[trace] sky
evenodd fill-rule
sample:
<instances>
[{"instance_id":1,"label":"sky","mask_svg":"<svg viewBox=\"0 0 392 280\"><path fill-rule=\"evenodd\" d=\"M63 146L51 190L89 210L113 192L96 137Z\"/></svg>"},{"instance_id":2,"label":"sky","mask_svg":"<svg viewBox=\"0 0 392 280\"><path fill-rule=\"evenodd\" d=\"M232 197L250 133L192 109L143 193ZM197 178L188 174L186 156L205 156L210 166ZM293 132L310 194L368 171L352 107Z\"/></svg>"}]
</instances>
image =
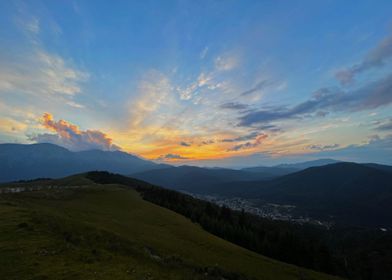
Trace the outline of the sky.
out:
<instances>
[{"instance_id":1,"label":"sky","mask_svg":"<svg viewBox=\"0 0 392 280\"><path fill-rule=\"evenodd\" d=\"M240 167L327 158L351 161L392 164L392 9L392 1L304 1L233 1L229 0L201 1L0 1L0 143L53 143L75 151L94 149L123 151L158 162L207 166Z\"/></svg>"}]
</instances>

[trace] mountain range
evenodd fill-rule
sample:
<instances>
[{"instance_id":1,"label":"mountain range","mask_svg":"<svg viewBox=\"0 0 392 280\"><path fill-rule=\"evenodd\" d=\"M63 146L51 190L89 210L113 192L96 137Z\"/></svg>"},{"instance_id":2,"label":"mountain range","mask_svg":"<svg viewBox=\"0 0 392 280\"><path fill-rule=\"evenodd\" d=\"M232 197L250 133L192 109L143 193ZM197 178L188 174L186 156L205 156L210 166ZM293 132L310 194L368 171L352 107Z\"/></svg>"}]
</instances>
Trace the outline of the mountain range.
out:
<instances>
[{"instance_id":1,"label":"mountain range","mask_svg":"<svg viewBox=\"0 0 392 280\"><path fill-rule=\"evenodd\" d=\"M269 203L296 206L294 211L297 216L309 217L326 221L332 221L341 225L392 228L392 167L378 164L363 164L323 160L316 163L333 162L329 164L306 168L306 164L300 163L297 167L284 165L280 167L270 167L238 170L222 169L208 169L186 166L172 167L156 170L151 170L133 174L131 176L163 187L195 194L212 196L224 198L236 197L254 201L260 206ZM282 174L290 173L279 177L278 173Z\"/></svg>"},{"instance_id":2,"label":"mountain range","mask_svg":"<svg viewBox=\"0 0 392 280\"><path fill-rule=\"evenodd\" d=\"M41 267L47 267L45 278L55 278L64 272L64 256L71 260L67 266L89 280L95 272L104 273L110 267L115 267L116 275L106 274L99 279L127 279L130 272L137 278L149 279L176 275L177 279L188 279L185 275L195 274L197 279L258 279L267 277L273 279L335 279L329 276L267 259L261 254L286 262L323 272L341 275L352 279L390 279L392 212L392 167L373 163L358 164L327 159L268 167L260 166L238 170L221 168L206 168L191 166L173 166L155 163L124 152L95 150L76 152L51 144L0 144L0 181L17 181L12 183L0 184L1 210L3 217L1 238L8 249L0 262L0 278L11 279L8 275L18 275L21 280L31 275L43 278ZM273 209L274 215L266 216L248 210L253 208L261 211ZM61 179L44 179L49 177L58 178L82 172L86 172ZM221 204L222 201L234 201L237 205ZM105 170L109 172L87 172L91 170ZM296 222L297 217L306 222ZM133 269L142 265L143 270ZM369 271L376 276L369 278ZM274 218L284 215L285 219Z\"/></svg>"},{"instance_id":3,"label":"mountain range","mask_svg":"<svg viewBox=\"0 0 392 280\"><path fill-rule=\"evenodd\" d=\"M43 177L58 178L78 173L94 170L99 170L128 175L167 187L174 188L185 188L203 185L206 186L213 184L233 181L270 179L274 177L285 175L300 170L300 166L293 164L289 166L262 167L246 168L239 170L220 168L205 168L190 166L184 166L176 167L165 164L158 164L121 151L112 151L92 150L76 152L69 151L65 148L53 144L44 143L27 145L21 144L0 144L0 182L6 182L18 180L25 180ZM300 163L301 166L307 164L310 166L313 164L330 163L332 160L323 160L315 162ZM161 171L157 170L165 169Z\"/></svg>"},{"instance_id":4,"label":"mountain range","mask_svg":"<svg viewBox=\"0 0 392 280\"><path fill-rule=\"evenodd\" d=\"M185 191L189 193L222 197L239 197L245 199L255 199L264 203L272 203L293 205L297 214L325 220L332 220L341 224L392 228L392 167L372 163L362 164L343 162L327 159L295 164L287 164L270 167L261 166L239 170L219 168L204 168L192 166L173 166L155 163L121 151L106 151L94 150L78 152L72 152L64 148L50 144L35 144L31 145L9 144L0 144L0 182L5 182L38 178L59 178L73 174L95 170L103 170L128 176L170 189Z\"/></svg>"},{"instance_id":5,"label":"mountain range","mask_svg":"<svg viewBox=\"0 0 392 280\"><path fill-rule=\"evenodd\" d=\"M252 172L244 170L239 170L219 168L204 168L184 165L176 167L172 166L160 169L150 170L130 174L129 176L171 189L182 190L187 190L191 192L195 192L208 191L211 186L217 184L235 181L244 181L265 180L273 178L277 176L276 173L266 171L256 172Z\"/></svg>"},{"instance_id":6,"label":"mountain range","mask_svg":"<svg viewBox=\"0 0 392 280\"><path fill-rule=\"evenodd\" d=\"M31 179L42 177L58 178L77 173L95 170L104 170L122 174L126 174L165 167L165 166L148 161L127 153L119 151L109 151L93 150L77 152L72 152L62 147L51 144L33 144L29 145L15 144L0 144L0 182Z\"/></svg>"}]
</instances>

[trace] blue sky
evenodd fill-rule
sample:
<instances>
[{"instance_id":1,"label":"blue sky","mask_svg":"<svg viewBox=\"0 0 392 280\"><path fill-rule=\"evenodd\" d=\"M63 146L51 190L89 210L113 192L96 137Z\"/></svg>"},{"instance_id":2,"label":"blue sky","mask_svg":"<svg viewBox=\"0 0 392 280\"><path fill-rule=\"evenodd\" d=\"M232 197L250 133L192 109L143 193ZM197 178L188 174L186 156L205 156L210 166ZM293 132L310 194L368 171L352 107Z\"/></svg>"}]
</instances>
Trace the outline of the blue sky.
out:
<instances>
[{"instance_id":1,"label":"blue sky","mask_svg":"<svg viewBox=\"0 0 392 280\"><path fill-rule=\"evenodd\" d=\"M50 142L75 150L94 149L114 150L119 149L153 160L182 164L233 166L262 165L324 157L365 162L370 161L392 164L392 38L391 1L273 1L114 1L1 1L0 6L0 141L21 143Z\"/></svg>"}]
</instances>

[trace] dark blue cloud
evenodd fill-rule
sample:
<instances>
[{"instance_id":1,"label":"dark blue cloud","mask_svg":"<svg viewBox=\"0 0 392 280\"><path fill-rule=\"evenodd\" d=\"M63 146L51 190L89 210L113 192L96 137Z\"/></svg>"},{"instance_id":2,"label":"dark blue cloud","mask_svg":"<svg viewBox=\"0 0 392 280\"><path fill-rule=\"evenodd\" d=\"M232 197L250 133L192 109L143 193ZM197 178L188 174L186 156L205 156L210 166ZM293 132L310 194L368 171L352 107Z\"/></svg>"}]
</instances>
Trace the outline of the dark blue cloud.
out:
<instances>
[{"instance_id":1,"label":"dark blue cloud","mask_svg":"<svg viewBox=\"0 0 392 280\"><path fill-rule=\"evenodd\" d=\"M253 139L255 140L251 141L247 141L249 142L238 144L226 150L229 151L237 151L245 149L253 148L259 146L261 143L262 145L263 140L267 138L269 136L266 134L259 134L252 138ZM242 141L244 140L239 140Z\"/></svg>"},{"instance_id":2,"label":"dark blue cloud","mask_svg":"<svg viewBox=\"0 0 392 280\"><path fill-rule=\"evenodd\" d=\"M191 146L191 143L188 143L183 141L179 143L181 144L179 145L187 147Z\"/></svg>"},{"instance_id":3,"label":"dark blue cloud","mask_svg":"<svg viewBox=\"0 0 392 280\"><path fill-rule=\"evenodd\" d=\"M253 132L251 133L246 135L233 138L222 139L221 142L237 142L251 140L256 138L259 134L259 132Z\"/></svg>"},{"instance_id":4,"label":"dark blue cloud","mask_svg":"<svg viewBox=\"0 0 392 280\"><path fill-rule=\"evenodd\" d=\"M186 157L184 157L180 155L176 154L172 154L168 153L170 154L162 155L156 159L159 160L163 160L178 159L189 159Z\"/></svg>"},{"instance_id":5,"label":"dark blue cloud","mask_svg":"<svg viewBox=\"0 0 392 280\"><path fill-rule=\"evenodd\" d=\"M202 141L200 145L208 145L216 143L214 142L216 141L209 139L211 140L206 140Z\"/></svg>"},{"instance_id":6,"label":"dark blue cloud","mask_svg":"<svg viewBox=\"0 0 392 280\"><path fill-rule=\"evenodd\" d=\"M243 115L239 119L239 126L250 126L257 124L286 119L300 118L306 115L311 115L329 111L336 112L345 112L366 110L388 105L392 103L392 74L382 79L367 85L354 91L349 92L345 92L337 88L323 88L315 92L310 99L291 108L283 107L270 108L262 110L251 111Z\"/></svg>"},{"instance_id":7,"label":"dark blue cloud","mask_svg":"<svg viewBox=\"0 0 392 280\"><path fill-rule=\"evenodd\" d=\"M241 103L232 102L228 102L230 103L227 103L220 105L220 108L225 109L240 110L244 110L249 108L249 105Z\"/></svg>"},{"instance_id":8,"label":"dark blue cloud","mask_svg":"<svg viewBox=\"0 0 392 280\"><path fill-rule=\"evenodd\" d=\"M383 122L379 123L375 129L381 131L390 131L388 130L392 131L392 118L389 119Z\"/></svg>"},{"instance_id":9,"label":"dark blue cloud","mask_svg":"<svg viewBox=\"0 0 392 280\"><path fill-rule=\"evenodd\" d=\"M311 145L307 147L311 150L313 150L322 151L335 149L340 147L340 145L338 144L333 144L329 145Z\"/></svg>"}]
</instances>

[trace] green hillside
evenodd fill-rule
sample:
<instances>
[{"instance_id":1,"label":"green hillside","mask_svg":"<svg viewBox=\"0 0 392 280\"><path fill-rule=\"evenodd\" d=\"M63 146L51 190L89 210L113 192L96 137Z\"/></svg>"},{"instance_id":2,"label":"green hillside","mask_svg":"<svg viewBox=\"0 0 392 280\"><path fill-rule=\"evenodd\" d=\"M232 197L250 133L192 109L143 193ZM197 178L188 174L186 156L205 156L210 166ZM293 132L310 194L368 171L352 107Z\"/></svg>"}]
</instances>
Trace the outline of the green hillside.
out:
<instances>
[{"instance_id":1,"label":"green hillside","mask_svg":"<svg viewBox=\"0 0 392 280\"><path fill-rule=\"evenodd\" d=\"M65 180L27 183L19 186L63 186L59 188L46 189L38 191L0 194L0 268L0 279L333 279L334 277L307 270L272 260L213 236L182 216L171 211L143 200L136 191L116 185L103 185L93 184L85 178L72 177Z\"/></svg>"}]
</instances>

